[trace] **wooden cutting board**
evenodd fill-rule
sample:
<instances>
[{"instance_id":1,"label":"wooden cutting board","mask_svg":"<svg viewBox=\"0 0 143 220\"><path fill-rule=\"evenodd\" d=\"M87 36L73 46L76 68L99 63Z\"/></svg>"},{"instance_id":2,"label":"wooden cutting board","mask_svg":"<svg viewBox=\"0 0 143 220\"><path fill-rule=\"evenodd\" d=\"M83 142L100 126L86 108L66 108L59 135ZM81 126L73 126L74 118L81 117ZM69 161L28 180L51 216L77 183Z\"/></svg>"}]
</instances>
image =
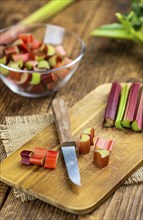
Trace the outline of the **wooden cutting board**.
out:
<instances>
[{"instance_id":1,"label":"wooden cutting board","mask_svg":"<svg viewBox=\"0 0 143 220\"><path fill-rule=\"evenodd\" d=\"M11 186L22 190L46 202L66 211L77 214L82 214L87 213L93 210L98 206L120 186L128 176L132 174L138 167L140 167L143 161L142 152L142 133L137 133L127 130L121 131L114 128L103 128L102 124L107 98L112 84L103 84L95 89L70 109L70 113L72 132L76 141L84 129L90 126L95 127L95 140L98 136L107 139L111 139L115 140L115 145L111 155L109 165L103 169L99 169L93 162L93 145L89 154L85 155L80 155L78 158L82 187L75 187L68 179L61 152L56 170L48 170L36 165L26 166L21 164L20 152L24 149L32 150L36 147L45 147L48 149L58 148L58 138L54 124L52 124L38 134L19 149L3 161L1 165L1 180Z\"/></svg>"}]
</instances>

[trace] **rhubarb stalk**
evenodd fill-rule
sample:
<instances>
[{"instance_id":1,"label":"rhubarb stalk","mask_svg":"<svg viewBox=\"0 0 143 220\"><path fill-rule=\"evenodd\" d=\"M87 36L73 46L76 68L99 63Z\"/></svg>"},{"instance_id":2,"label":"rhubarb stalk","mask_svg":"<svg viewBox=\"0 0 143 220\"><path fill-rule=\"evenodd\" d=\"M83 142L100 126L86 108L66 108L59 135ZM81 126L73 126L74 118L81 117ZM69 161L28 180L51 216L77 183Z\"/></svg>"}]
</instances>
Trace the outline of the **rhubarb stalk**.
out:
<instances>
[{"instance_id":1,"label":"rhubarb stalk","mask_svg":"<svg viewBox=\"0 0 143 220\"><path fill-rule=\"evenodd\" d=\"M139 92L140 87L140 83L136 83L138 82L132 84L130 89L127 103L125 112L124 117L122 121L122 123L123 127L130 128L131 126L132 121L133 123L136 108Z\"/></svg>"},{"instance_id":2,"label":"rhubarb stalk","mask_svg":"<svg viewBox=\"0 0 143 220\"><path fill-rule=\"evenodd\" d=\"M122 88L121 92L121 96L118 109L117 115L115 123L115 127L119 129L122 129L123 128L121 123L123 118L124 112L126 107L127 101L129 90L130 86L129 88L129 85L126 85Z\"/></svg>"},{"instance_id":3,"label":"rhubarb stalk","mask_svg":"<svg viewBox=\"0 0 143 220\"><path fill-rule=\"evenodd\" d=\"M103 126L107 127L111 127L114 126L114 123L118 107L119 100L120 96L121 87L119 83L115 82L113 83L112 84L112 85L108 99L108 100L105 112L104 121Z\"/></svg>"},{"instance_id":4,"label":"rhubarb stalk","mask_svg":"<svg viewBox=\"0 0 143 220\"><path fill-rule=\"evenodd\" d=\"M143 129L143 88L142 88L140 97L138 105L135 113L134 120L132 123L132 129L135 131L142 131Z\"/></svg>"},{"instance_id":5,"label":"rhubarb stalk","mask_svg":"<svg viewBox=\"0 0 143 220\"><path fill-rule=\"evenodd\" d=\"M46 19L48 19L55 15L59 12L65 8L69 5L71 4L76 0L65 0L61 1L57 0L52 0L39 9L24 19L18 24L23 25L24 25L36 23L38 22L39 23L45 20ZM0 35L0 44L6 44L10 43L15 40L18 36L20 34L24 32L25 30L25 28L21 27L16 29L16 25L14 28L9 31L5 32Z\"/></svg>"}]
</instances>

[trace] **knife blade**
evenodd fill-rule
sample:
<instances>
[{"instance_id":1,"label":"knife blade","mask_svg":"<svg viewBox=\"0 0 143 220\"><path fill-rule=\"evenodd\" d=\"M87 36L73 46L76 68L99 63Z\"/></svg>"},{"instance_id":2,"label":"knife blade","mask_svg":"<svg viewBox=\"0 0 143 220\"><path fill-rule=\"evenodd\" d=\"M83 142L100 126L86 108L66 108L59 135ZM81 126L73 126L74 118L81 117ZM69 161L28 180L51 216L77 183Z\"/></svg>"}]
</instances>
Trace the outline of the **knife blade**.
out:
<instances>
[{"instance_id":1,"label":"knife blade","mask_svg":"<svg viewBox=\"0 0 143 220\"><path fill-rule=\"evenodd\" d=\"M70 124L70 120L68 112L68 108L66 104L63 99L54 99L52 103L52 109L55 120L55 122L59 138L62 151L66 167L68 175L71 181L76 185L81 186L79 169L78 167L78 163L76 153L76 149L75 151L76 144L72 137L71 132Z\"/></svg>"}]
</instances>

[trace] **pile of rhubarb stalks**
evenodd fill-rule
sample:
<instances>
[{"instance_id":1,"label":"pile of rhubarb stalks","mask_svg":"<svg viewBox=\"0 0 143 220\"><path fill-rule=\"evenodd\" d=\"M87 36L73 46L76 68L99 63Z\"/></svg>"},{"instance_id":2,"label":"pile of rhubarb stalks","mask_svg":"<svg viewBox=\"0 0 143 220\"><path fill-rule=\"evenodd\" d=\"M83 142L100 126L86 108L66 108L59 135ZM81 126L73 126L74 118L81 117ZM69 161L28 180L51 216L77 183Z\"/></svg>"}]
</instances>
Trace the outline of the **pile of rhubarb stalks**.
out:
<instances>
[{"instance_id":1,"label":"pile of rhubarb stalks","mask_svg":"<svg viewBox=\"0 0 143 220\"><path fill-rule=\"evenodd\" d=\"M6 68L1 66L1 74L5 76L10 82L16 85L20 88L27 90L27 92L34 92L41 93L47 90L52 90L57 84L59 80L63 80L70 72L73 67L64 68L64 69L53 72L45 73L44 72L70 64L72 60L68 58L66 53L62 45L55 46L46 44L42 42L37 39L30 33L22 33L24 34L19 34L18 38L11 44L7 46L0 46L1 54L0 63L4 65L9 68L16 69L14 70L9 70ZM34 71L33 73L29 73L25 71ZM22 73L21 70L25 70Z\"/></svg>"},{"instance_id":2,"label":"pile of rhubarb stalks","mask_svg":"<svg viewBox=\"0 0 143 220\"><path fill-rule=\"evenodd\" d=\"M126 84L122 86L121 85L121 84L117 82L113 82L112 85L109 95L105 112L103 126L106 127L114 127L114 126L118 129L129 128L133 130L134 131L142 131L143 129L143 86L141 83L137 82L130 84Z\"/></svg>"}]
</instances>

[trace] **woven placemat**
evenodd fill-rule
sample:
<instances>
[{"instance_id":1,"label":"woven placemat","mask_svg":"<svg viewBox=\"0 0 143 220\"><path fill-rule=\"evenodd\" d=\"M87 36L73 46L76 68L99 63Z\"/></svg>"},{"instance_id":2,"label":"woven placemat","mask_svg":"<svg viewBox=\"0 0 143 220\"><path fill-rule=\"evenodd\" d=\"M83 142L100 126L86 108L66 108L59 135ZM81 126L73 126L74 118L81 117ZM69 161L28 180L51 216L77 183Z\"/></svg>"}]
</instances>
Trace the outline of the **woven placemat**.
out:
<instances>
[{"instance_id":1,"label":"woven placemat","mask_svg":"<svg viewBox=\"0 0 143 220\"><path fill-rule=\"evenodd\" d=\"M5 118L5 123L4 125L0 125L0 131L1 139L7 155L8 156L14 151L20 147L26 142L32 138L36 134L42 130L50 124L53 123L54 119L51 113L47 114L44 114L28 116L24 116L8 117ZM143 182L143 166L140 168L132 175L126 180L124 184L126 185L138 183ZM15 198L20 198L23 202L25 201L34 200L35 198L19 190L15 189L13 189L14 194Z\"/></svg>"}]
</instances>

